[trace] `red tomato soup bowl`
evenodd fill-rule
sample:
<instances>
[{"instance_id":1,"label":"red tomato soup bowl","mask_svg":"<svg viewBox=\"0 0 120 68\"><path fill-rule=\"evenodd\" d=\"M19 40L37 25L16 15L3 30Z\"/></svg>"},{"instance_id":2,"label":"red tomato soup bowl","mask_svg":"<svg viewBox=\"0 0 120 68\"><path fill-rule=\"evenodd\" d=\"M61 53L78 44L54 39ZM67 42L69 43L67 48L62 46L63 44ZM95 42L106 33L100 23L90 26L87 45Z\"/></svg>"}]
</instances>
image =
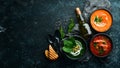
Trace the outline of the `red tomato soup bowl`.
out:
<instances>
[{"instance_id":1,"label":"red tomato soup bowl","mask_svg":"<svg viewBox=\"0 0 120 68\"><path fill-rule=\"evenodd\" d=\"M113 47L113 44L111 38L107 35L103 33L99 33L94 36L93 37L90 42L90 50L93 55L97 57L102 57L100 58L108 56L111 52Z\"/></svg>"}]
</instances>

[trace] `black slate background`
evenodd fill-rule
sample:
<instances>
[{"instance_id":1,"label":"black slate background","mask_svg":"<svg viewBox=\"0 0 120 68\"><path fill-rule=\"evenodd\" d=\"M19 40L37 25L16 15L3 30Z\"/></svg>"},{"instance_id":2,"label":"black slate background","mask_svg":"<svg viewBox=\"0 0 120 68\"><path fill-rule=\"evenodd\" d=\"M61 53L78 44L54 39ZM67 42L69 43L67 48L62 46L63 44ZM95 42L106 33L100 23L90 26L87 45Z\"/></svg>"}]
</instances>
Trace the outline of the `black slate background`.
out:
<instances>
[{"instance_id":1,"label":"black slate background","mask_svg":"<svg viewBox=\"0 0 120 68\"><path fill-rule=\"evenodd\" d=\"M109 68L118 68L120 65L120 57L119 59L120 53L120 41L119 43L120 37L120 12L120 1L118 0L110 0L112 7L111 11L113 16L113 24L110 30L106 32L111 38L113 41L113 50L110 56L108 57L110 62L108 63L104 63L100 62L97 58L91 58L91 60L87 62L83 63L77 62L73 62L68 60L64 60L64 58L61 58L54 62L52 62L46 59L44 55L44 51L48 46L46 39L47 34L50 33L52 34L57 27L58 23L58 20L64 21L68 21L70 18L71 17L75 19L76 21L74 10L76 7L80 7L82 11L85 1L86 0L0 0L0 26L1 26L7 29L5 31L0 33L0 68L83 68L81 67L86 68L84 67L91 68Z\"/></svg>"}]
</instances>

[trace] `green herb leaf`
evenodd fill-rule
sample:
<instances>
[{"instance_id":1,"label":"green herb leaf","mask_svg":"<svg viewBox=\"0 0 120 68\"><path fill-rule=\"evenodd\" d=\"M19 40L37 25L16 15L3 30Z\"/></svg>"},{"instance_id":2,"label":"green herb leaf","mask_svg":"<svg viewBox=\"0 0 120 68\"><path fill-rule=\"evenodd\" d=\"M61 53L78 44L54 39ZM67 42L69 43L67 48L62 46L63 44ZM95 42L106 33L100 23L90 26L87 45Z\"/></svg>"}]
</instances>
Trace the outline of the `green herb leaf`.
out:
<instances>
[{"instance_id":1,"label":"green herb leaf","mask_svg":"<svg viewBox=\"0 0 120 68\"><path fill-rule=\"evenodd\" d=\"M98 17L96 15L94 22L98 22Z\"/></svg>"},{"instance_id":2,"label":"green herb leaf","mask_svg":"<svg viewBox=\"0 0 120 68\"><path fill-rule=\"evenodd\" d=\"M102 17L100 17L96 16L94 22L98 23L102 22Z\"/></svg>"},{"instance_id":3,"label":"green herb leaf","mask_svg":"<svg viewBox=\"0 0 120 68\"><path fill-rule=\"evenodd\" d=\"M69 40L64 40L63 42L65 47L67 47L72 48L73 42Z\"/></svg>"},{"instance_id":4,"label":"green herb leaf","mask_svg":"<svg viewBox=\"0 0 120 68\"><path fill-rule=\"evenodd\" d=\"M74 21L71 17L70 22L68 26L68 33L70 33L75 25Z\"/></svg>"},{"instance_id":5,"label":"green herb leaf","mask_svg":"<svg viewBox=\"0 0 120 68\"><path fill-rule=\"evenodd\" d=\"M99 54L103 54L105 52L103 50L99 50Z\"/></svg>"},{"instance_id":6,"label":"green herb leaf","mask_svg":"<svg viewBox=\"0 0 120 68\"><path fill-rule=\"evenodd\" d=\"M98 43L96 42L93 43L94 47L96 47Z\"/></svg>"},{"instance_id":7,"label":"green herb leaf","mask_svg":"<svg viewBox=\"0 0 120 68\"><path fill-rule=\"evenodd\" d=\"M70 48L74 48L72 47L76 46L75 39L72 37L70 37L70 38L63 41L64 45L65 46Z\"/></svg>"},{"instance_id":8,"label":"green herb leaf","mask_svg":"<svg viewBox=\"0 0 120 68\"><path fill-rule=\"evenodd\" d=\"M99 20L99 22L102 22L102 17L100 17Z\"/></svg>"},{"instance_id":9,"label":"green herb leaf","mask_svg":"<svg viewBox=\"0 0 120 68\"><path fill-rule=\"evenodd\" d=\"M104 52L103 47L100 47L99 52L99 54L103 54Z\"/></svg>"},{"instance_id":10,"label":"green herb leaf","mask_svg":"<svg viewBox=\"0 0 120 68\"><path fill-rule=\"evenodd\" d=\"M62 25L59 30L61 35L62 40L65 36L64 29L63 31Z\"/></svg>"},{"instance_id":11,"label":"green herb leaf","mask_svg":"<svg viewBox=\"0 0 120 68\"><path fill-rule=\"evenodd\" d=\"M75 45L76 47L75 39L72 37L70 37L70 38L63 41L64 45L62 49L63 49L64 52L70 53L72 50Z\"/></svg>"},{"instance_id":12,"label":"green herb leaf","mask_svg":"<svg viewBox=\"0 0 120 68\"><path fill-rule=\"evenodd\" d=\"M73 50L70 48L64 47L62 48L64 52L69 53Z\"/></svg>"}]
</instances>

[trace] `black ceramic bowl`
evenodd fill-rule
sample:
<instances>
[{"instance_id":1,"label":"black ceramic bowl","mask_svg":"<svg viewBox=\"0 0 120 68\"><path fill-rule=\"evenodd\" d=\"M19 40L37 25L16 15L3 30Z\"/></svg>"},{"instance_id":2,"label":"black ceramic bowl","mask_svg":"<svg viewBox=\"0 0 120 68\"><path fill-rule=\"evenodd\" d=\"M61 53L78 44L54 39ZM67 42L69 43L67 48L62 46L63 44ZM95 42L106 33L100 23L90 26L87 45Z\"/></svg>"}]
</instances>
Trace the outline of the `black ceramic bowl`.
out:
<instances>
[{"instance_id":1,"label":"black ceramic bowl","mask_svg":"<svg viewBox=\"0 0 120 68\"><path fill-rule=\"evenodd\" d=\"M76 60L81 61L86 57L86 53L88 48L87 49L87 44L85 40L81 37L77 35L73 35L72 37L76 39L74 40L77 40L81 42L82 44L83 49L82 54L81 56L81 54L77 56L74 56L70 54L63 51L62 49L63 45L64 47L63 40L62 40L61 44L62 42L61 46L62 45L60 48L61 51L64 56L71 60ZM70 37L66 37L63 39L68 39Z\"/></svg>"},{"instance_id":2,"label":"black ceramic bowl","mask_svg":"<svg viewBox=\"0 0 120 68\"><path fill-rule=\"evenodd\" d=\"M94 11L93 11L91 15L90 16L90 22L91 26L95 31L100 32L105 32L109 30L112 25L113 19L112 15L110 11L106 9L98 9ZM102 23L101 26L99 22L95 24L94 21L95 23L96 17L96 16L100 16L97 18L101 19L100 18L103 20L104 24L104 25L103 27ZM98 21L98 20L97 19L97 21Z\"/></svg>"},{"instance_id":3,"label":"black ceramic bowl","mask_svg":"<svg viewBox=\"0 0 120 68\"><path fill-rule=\"evenodd\" d=\"M94 35L90 42L90 47L89 47L92 54L97 57L102 57L100 58L104 57L107 57L111 52L113 48L113 44L111 39L107 34L101 33L97 33L99 34Z\"/></svg>"}]
</instances>

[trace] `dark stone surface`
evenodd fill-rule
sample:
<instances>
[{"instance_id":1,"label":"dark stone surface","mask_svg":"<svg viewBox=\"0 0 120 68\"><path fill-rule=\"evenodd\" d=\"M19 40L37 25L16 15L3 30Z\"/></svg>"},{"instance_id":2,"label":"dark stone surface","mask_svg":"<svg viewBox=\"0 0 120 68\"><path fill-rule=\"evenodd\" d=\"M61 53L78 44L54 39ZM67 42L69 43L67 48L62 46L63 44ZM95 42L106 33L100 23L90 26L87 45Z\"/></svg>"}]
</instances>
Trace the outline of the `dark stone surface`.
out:
<instances>
[{"instance_id":1,"label":"dark stone surface","mask_svg":"<svg viewBox=\"0 0 120 68\"><path fill-rule=\"evenodd\" d=\"M108 58L109 59L109 63L104 62L100 62L98 58L92 58L87 62L83 63L66 60L63 58L58 59L57 61L51 62L45 58L44 54L44 50L48 47L48 44L46 40L46 37L48 33L54 33L54 31L57 27L58 23L58 19L59 20L64 23L62 24L68 24L63 22L66 21L68 21L70 18L71 17L75 19L76 20L74 9L77 7L81 7L82 10L85 3L85 0L40 0L0 0L0 26L4 27L6 29L5 31L0 33L0 68L83 68L108 68L118 68L120 65L120 41L119 43L120 37L120 12L120 1L118 0L110 0L112 7L111 11L113 16L113 24L110 30L106 32L111 38L113 41L113 50L111 54Z\"/></svg>"}]
</instances>

